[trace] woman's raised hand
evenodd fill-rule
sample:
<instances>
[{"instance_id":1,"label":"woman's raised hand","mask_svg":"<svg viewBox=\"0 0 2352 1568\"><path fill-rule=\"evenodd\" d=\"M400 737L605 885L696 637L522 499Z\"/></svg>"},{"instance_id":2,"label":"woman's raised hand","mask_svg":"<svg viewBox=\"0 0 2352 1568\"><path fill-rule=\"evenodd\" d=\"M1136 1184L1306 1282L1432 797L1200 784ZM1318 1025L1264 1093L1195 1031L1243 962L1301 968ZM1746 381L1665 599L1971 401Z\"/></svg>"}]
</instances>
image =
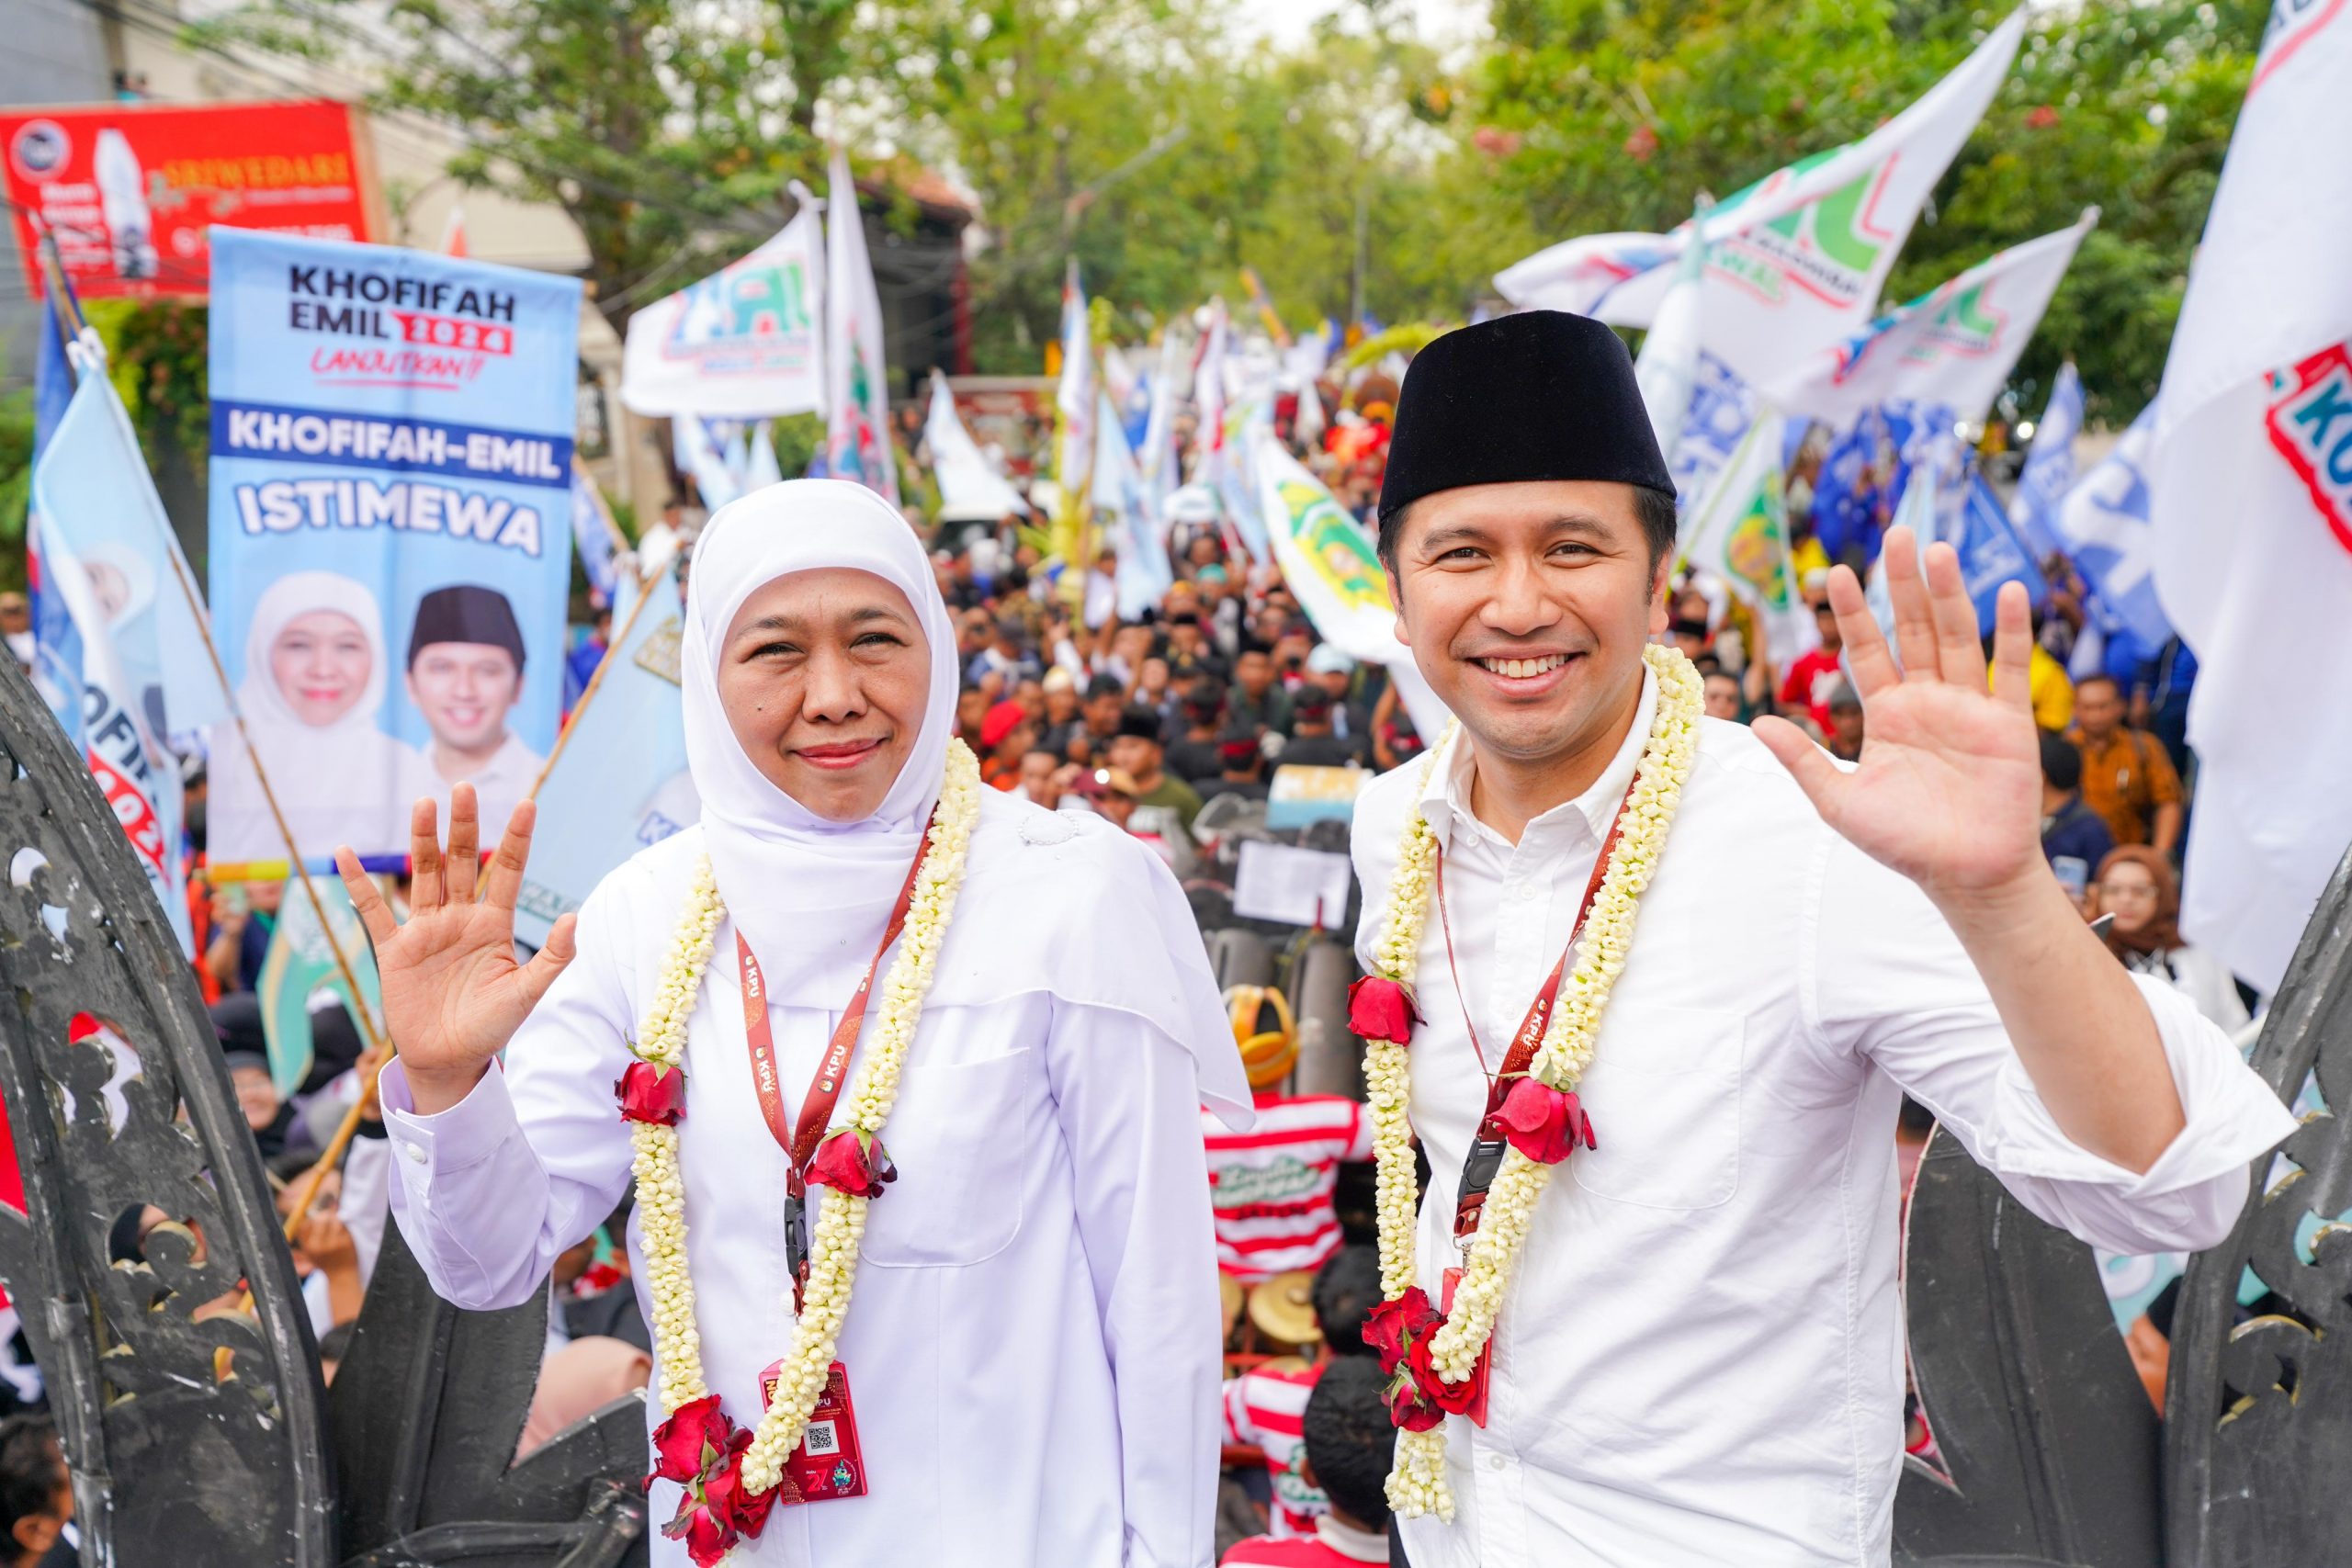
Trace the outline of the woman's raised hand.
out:
<instances>
[{"instance_id":1,"label":"woman's raised hand","mask_svg":"<svg viewBox=\"0 0 2352 1568\"><path fill-rule=\"evenodd\" d=\"M542 951L526 965L514 962L514 911L527 858L537 807L527 800L517 807L482 878L482 898L475 899L479 835L477 800L469 784L454 788L447 856L437 837L435 802L421 798L413 808L410 917L400 923L347 845L336 848L336 865L374 944L385 1016L419 1113L431 1114L461 1101L574 954L574 917L567 913L556 922Z\"/></svg>"}]
</instances>

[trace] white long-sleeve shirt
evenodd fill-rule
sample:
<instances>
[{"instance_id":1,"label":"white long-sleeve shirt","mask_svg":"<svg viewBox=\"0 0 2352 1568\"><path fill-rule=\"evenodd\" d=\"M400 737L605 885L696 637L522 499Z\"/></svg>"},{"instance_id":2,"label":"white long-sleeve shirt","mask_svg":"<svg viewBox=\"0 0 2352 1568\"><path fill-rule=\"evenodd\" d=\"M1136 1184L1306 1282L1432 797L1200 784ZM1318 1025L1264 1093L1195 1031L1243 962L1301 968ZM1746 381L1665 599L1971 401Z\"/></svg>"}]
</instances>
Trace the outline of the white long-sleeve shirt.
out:
<instances>
[{"instance_id":1,"label":"white long-sleeve shirt","mask_svg":"<svg viewBox=\"0 0 2352 1568\"><path fill-rule=\"evenodd\" d=\"M2209 1246L2226 1234L2244 1200L2249 1160L2292 1129L2292 1119L2217 1030L2169 987L2141 981L2170 1061L2188 1124L2151 1169L2135 1176L2068 1141L2038 1097L1959 941L1918 888L1844 842L1746 728L1705 719L1698 754L1581 1089L1599 1147L1574 1152L1543 1193L1494 1337L1488 1425L1446 1422L1455 1521L1405 1520L1402 1536L1414 1568L1796 1568L1886 1563L1902 1447L1903 1327L1897 1296L1896 1113L1903 1090L1922 1101L2034 1213L2111 1250L2138 1253ZM1380 931L1406 810L1420 804L1442 848L1459 992L1433 898L1419 963L1409 1117L1433 1168L1419 1233L1419 1281L1436 1300L1444 1269L1461 1261L1451 1234L1458 1177L1487 1093L1464 1010L1497 1060L1566 940L1601 840L1632 777L1655 705L1654 679L1623 748L1589 792L1532 822L1515 847L1468 811L1469 749L1457 738L1417 799L1418 762L1375 780L1356 807L1353 857L1367 892L1360 956Z\"/></svg>"},{"instance_id":2,"label":"white long-sleeve shirt","mask_svg":"<svg viewBox=\"0 0 2352 1568\"><path fill-rule=\"evenodd\" d=\"M775 1509L746 1560L771 1568L1207 1568L1219 1429L1218 1302L1194 1062L1183 1047L1135 1014L1032 993L984 1007L926 1007L884 1138L900 1176L872 1206L841 1343L868 1477L866 1496ZM469 1309L513 1306L537 1289L557 1254L603 1221L628 1183L631 1145L613 1096L638 1015L629 998L650 992L684 878L653 879L642 855L601 886L582 916L579 955L514 1039L505 1059L456 1108L420 1117L397 1063L382 1077L398 1222L437 1291ZM705 1375L738 1423L756 1418L759 1374L788 1348L791 1302L781 1233L786 1158L763 1122L750 1074L730 925L721 925L690 1032L682 1160ZM787 1105L795 1113L839 1012L783 1002L770 1008ZM680 1489L660 1482L650 1501L657 1527L675 1512ZM686 1562L683 1542L650 1540L656 1568ZM643 1303L641 1239L633 1219L628 1242Z\"/></svg>"}]
</instances>

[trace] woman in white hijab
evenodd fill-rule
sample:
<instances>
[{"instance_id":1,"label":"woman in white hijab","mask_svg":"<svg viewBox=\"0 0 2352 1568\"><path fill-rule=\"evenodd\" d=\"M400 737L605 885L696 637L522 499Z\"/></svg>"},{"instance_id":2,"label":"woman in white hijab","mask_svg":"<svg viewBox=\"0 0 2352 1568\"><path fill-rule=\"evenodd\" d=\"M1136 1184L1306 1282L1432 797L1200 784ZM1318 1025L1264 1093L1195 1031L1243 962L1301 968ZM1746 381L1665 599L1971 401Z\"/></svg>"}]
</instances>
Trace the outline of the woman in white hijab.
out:
<instances>
[{"instance_id":1,"label":"woman in white hijab","mask_svg":"<svg viewBox=\"0 0 2352 1568\"><path fill-rule=\"evenodd\" d=\"M258 755L301 853L308 858L348 842L371 854L392 851L401 843L407 803L401 785L416 764L413 750L378 727L388 675L380 611L369 590L348 577L326 571L299 571L279 578L263 592L251 618L237 699L254 749L249 756L232 724L217 728L208 811L208 850L214 864L285 859L285 846L252 766L252 755Z\"/></svg>"},{"instance_id":2,"label":"woman in white hijab","mask_svg":"<svg viewBox=\"0 0 2352 1568\"><path fill-rule=\"evenodd\" d=\"M655 1563L710 1562L731 1545L755 1564L1204 1568L1210 1559L1217 1438L1218 1309L1198 1103L1247 1117L1248 1091L1196 931L1169 874L1124 835L978 787L971 754L953 739L956 634L915 535L873 492L839 481L794 481L755 491L716 514L698 545L681 657L687 748L702 822L634 856L520 969L508 943L534 808L519 809L474 903L472 798L457 795L445 862L426 801L415 812L413 914L401 928L346 860L346 880L376 941L397 1062L383 1077L400 1224L439 1292L467 1308L512 1306L539 1291L555 1254L592 1231L638 1171L632 1274L656 1342L654 1515L680 1536L653 1543ZM796 1212L814 1213L808 1253L793 1245ZM796 1201L796 1156L808 1158L806 1206ZM871 1017L844 1019L854 996L872 998Z\"/></svg>"}]
</instances>

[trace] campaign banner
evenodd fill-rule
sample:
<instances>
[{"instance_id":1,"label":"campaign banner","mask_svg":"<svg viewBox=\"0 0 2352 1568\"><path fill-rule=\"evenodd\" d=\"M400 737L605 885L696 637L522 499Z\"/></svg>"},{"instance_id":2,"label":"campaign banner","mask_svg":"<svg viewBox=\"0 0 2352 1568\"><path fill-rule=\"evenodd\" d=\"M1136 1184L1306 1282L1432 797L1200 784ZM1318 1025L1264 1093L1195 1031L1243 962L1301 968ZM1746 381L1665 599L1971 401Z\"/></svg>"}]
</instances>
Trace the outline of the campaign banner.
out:
<instances>
[{"instance_id":1,"label":"campaign banner","mask_svg":"<svg viewBox=\"0 0 2352 1568\"><path fill-rule=\"evenodd\" d=\"M637 852L698 821L700 801L686 769L679 668L684 608L673 567L648 585L642 597L616 607L616 639L601 668L594 696L577 710L562 749L537 795L538 818L530 861L517 900L515 931L522 942L541 946L557 918L578 909L601 879Z\"/></svg>"},{"instance_id":2,"label":"campaign banner","mask_svg":"<svg viewBox=\"0 0 2352 1568\"><path fill-rule=\"evenodd\" d=\"M1340 505L1328 489L1285 450L1268 425L1252 437L1271 554L1318 635L1351 658L1386 665L1419 734L1433 746L1451 717L1396 634L1396 615L1372 535Z\"/></svg>"},{"instance_id":3,"label":"campaign banner","mask_svg":"<svg viewBox=\"0 0 2352 1568\"><path fill-rule=\"evenodd\" d=\"M625 345L621 400L640 416L667 417L691 412L713 417L769 418L824 408L823 355L820 337L821 236L813 204L807 204L784 230L749 254L690 287L640 310L629 321Z\"/></svg>"},{"instance_id":4,"label":"campaign banner","mask_svg":"<svg viewBox=\"0 0 2352 1568\"><path fill-rule=\"evenodd\" d=\"M209 229L213 224L344 241L366 241L378 237L354 107L330 100L194 106L121 104L47 107L0 113L0 147L6 150L6 184L26 276L41 276L39 233L43 226L55 235L69 284L80 298L175 296L202 298L209 288Z\"/></svg>"},{"instance_id":5,"label":"campaign banner","mask_svg":"<svg viewBox=\"0 0 2352 1568\"><path fill-rule=\"evenodd\" d=\"M489 841L530 787L556 735L570 565L578 281L406 249L331 243L220 229L213 233L209 599L216 637L254 746L250 755L229 726L215 728L208 826L216 876L281 874L288 850L263 795L257 756L303 861L320 863L340 843L383 866L405 857L411 804L424 795L447 803L456 782L474 784Z\"/></svg>"}]
</instances>

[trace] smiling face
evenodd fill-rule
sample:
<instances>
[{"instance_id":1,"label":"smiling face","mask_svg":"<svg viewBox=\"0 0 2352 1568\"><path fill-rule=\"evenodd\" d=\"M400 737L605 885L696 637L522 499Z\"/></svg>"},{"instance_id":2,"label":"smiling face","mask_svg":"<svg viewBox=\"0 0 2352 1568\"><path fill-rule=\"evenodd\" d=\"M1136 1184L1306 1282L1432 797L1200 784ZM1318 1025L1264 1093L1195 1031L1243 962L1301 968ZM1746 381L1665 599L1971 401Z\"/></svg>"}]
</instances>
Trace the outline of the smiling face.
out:
<instances>
[{"instance_id":1,"label":"smiling face","mask_svg":"<svg viewBox=\"0 0 2352 1568\"><path fill-rule=\"evenodd\" d=\"M459 753L486 755L504 741L506 715L521 695L521 671L510 649L492 644L442 642L418 648L406 677L408 694L440 745Z\"/></svg>"},{"instance_id":2,"label":"smiling face","mask_svg":"<svg viewBox=\"0 0 2352 1568\"><path fill-rule=\"evenodd\" d=\"M752 592L736 615L720 649L717 679L721 705L739 743L764 776L808 809L832 821L855 821L878 809L919 737L932 677L929 648L912 607L898 589L876 576L847 569L826 569L781 576Z\"/></svg>"},{"instance_id":3,"label":"smiling face","mask_svg":"<svg viewBox=\"0 0 2352 1568\"><path fill-rule=\"evenodd\" d=\"M288 705L301 723L317 727L330 726L359 702L370 677L373 653L365 632L353 618L334 610L313 610L292 618L271 643L269 654L270 674Z\"/></svg>"},{"instance_id":4,"label":"smiling face","mask_svg":"<svg viewBox=\"0 0 2352 1568\"><path fill-rule=\"evenodd\" d=\"M1665 561L1653 563L1630 485L1562 480L1464 487L1427 495L1410 505L1397 530L1390 582L1400 637L1412 649L1418 666L1487 755L1510 763L1539 766L1574 759L1628 723L1642 687L1642 645L1666 626Z\"/></svg>"}]
</instances>

